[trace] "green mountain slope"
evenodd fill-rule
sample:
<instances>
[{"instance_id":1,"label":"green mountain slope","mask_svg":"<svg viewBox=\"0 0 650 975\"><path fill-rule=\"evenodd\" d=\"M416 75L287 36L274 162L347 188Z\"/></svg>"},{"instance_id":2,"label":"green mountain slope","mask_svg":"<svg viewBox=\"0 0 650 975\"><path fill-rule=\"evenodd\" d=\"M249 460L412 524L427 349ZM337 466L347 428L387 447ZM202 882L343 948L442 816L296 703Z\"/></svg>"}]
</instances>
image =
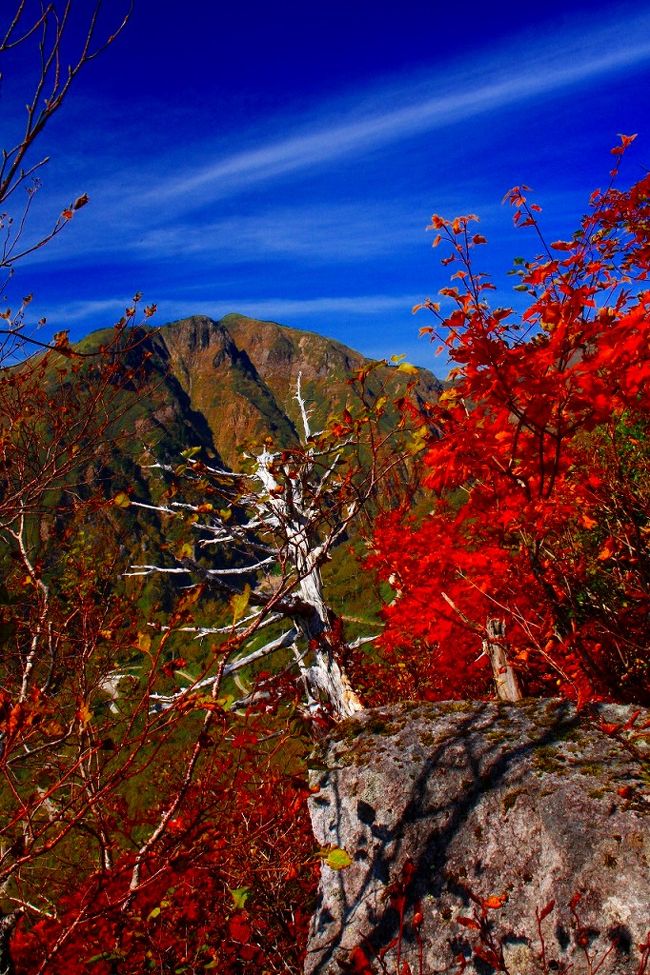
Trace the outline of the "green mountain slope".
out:
<instances>
[{"instance_id":1,"label":"green mountain slope","mask_svg":"<svg viewBox=\"0 0 650 975\"><path fill-rule=\"evenodd\" d=\"M320 335L231 313L218 322L200 314L144 332L129 356L134 368L142 367L144 382L130 419L128 453L148 444L157 455L170 459L189 446L202 446L234 470L240 466L242 451L253 449L268 435L279 445L288 446L298 440L299 410L295 395L300 374L303 397L312 414L313 429L322 429L328 418L339 413L355 399L347 379L369 363L360 353ZM383 393L392 399L402 394L412 376L383 365L373 372L366 388L370 401ZM426 370L418 370L415 395L422 400L435 400L442 387L439 380ZM99 344L105 333L93 333L79 345L86 351Z\"/></svg>"}]
</instances>

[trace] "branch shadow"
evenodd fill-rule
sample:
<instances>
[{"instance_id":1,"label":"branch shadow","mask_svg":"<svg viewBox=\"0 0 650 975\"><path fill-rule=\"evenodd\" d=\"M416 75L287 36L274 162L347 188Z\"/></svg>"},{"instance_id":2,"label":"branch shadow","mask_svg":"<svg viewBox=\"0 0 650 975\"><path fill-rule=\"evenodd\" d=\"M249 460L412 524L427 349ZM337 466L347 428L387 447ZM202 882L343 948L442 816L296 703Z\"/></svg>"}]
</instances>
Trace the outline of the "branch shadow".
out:
<instances>
[{"instance_id":1,"label":"branch shadow","mask_svg":"<svg viewBox=\"0 0 650 975\"><path fill-rule=\"evenodd\" d=\"M351 851L356 868L353 872L354 881L351 885L344 870L336 876L338 908L337 917L323 904L321 890L312 925L312 938L317 945L308 952L306 971L311 974L345 971L347 965L341 956L356 945L345 943L345 931L360 910L365 912L363 947L370 956L376 956L400 934L400 913L390 901L388 887L398 878L407 858L412 859L412 877L404 892L404 915L427 895L439 898L445 887L470 904L467 888L447 875L446 869L451 844L481 799L503 786L505 779L509 787L521 781L526 758L536 750L558 743L580 723L570 703L556 702L554 714L539 733L512 747L484 735L493 725L494 705L476 703L470 714L457 715L452 732L434 746L422 763L401 813L388 826L380 823L378 810L365 800L356 800L356 815L365 830L358 849ZM335 820L336 845L344 846L341 828L346 816L335 767L329 773L328 792L333 798L331 814ZM454 785L443 801L438 801L429 786L434 777L447 774L452 766L456 771ZM417 856L405 846L405 836L412 836L414 828L418 835ZM366 867L360 875L359 867L363 862Z\"/></svg>"}]
</instances>

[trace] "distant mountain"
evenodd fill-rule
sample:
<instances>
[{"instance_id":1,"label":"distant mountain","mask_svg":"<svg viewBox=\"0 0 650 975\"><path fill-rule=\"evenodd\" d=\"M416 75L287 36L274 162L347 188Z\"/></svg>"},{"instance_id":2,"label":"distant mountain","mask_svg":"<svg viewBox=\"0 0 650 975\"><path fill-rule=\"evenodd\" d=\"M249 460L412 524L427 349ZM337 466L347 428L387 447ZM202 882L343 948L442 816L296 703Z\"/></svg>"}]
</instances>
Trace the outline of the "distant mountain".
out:
<instances>
[{"instance_id":1,"label":"distant mountain","mask_svg":"<svg viewBox=\"0 0 650 975\"><path fill-rule=\"evenodd\" d=\"M355 399L347 379L370 362L358 352L318 334L230 313L218 322L200 314L147 331L130 355L134 366L144 363L148 383L135 411L132 430L136 436L149 425L158 449L168 457L189 446L202 446L214 452L227 465L234 469L239 466L243 449L257 446L265 436L271 436L278 445L289 446L299 438L299 409L295 398L297 379L301 376L303 397L311 410L314 429L321 429L329 417L340 412ZM383 393L394 398L401 394L412 376L389 366L380 366L369 379L368 393L371 400ZM435 400L443 386L428 370L418 370L414 393L420 400ZM105 333L93 333L80 344L86 349L99 344ZM151 435L142 439L151 443Z\"/></svg>"},{"instance_id":2,"label":"distant mountain","mask_svg":"<svg viewBox=\"0 0 650 975\"><path fill-rule=\"evenodd\" d=\"M218 321L199 315L156 328L138 328L123 334L127 349L117 358L128 367L118 371L114 397L106 407L113 419L106 446L97 452L96 462L80 466L73 492L64 488L48 493L48 509L37 516L43 562L53 574L58 571L61 548L58 542L75 517L77 495L99 492L107 501L125 493L134 500L156 504L169 483L154 466L158 461L176 465L187 448L196 447L219 466L241 469L244 451L254 455L269 435L279 447L288 447L299 441L300 417L295 395L299 374L315 432L323 428L330 417L339 417L346 406L354 411L356 398L348 378L371 363L358 352L320 335L232 314ZM131 585L120 576L130 565L142 563L169 564L186 527L133 504L127 507L107 505L98 515L93 507L81 514L80 530L86 540L108 532L120 548L120 568L115 577L116 590ZM334 610L349 617L362 632L381 604L378 594L351 551L355 528L351 526L349 544L341 544L323 570ZM443 385L427 370L405 371L383 364L370 372L365 390L367 403L386 395L384 423L388 433L398 415L391 403L414 381L413 395L422 401L435 401ZM157 608L172 608L178 576L155 576L143 581L139 602L145 616ZM61 359L54 356L47 380L54 388L73 384L92 385L94 359L91 354L78 372L74 359L62 370ZM114 341L112 329L92 333L75 345L78 351L89 354ZM223 609L216 599L201 607L207 621L216 618ZM211 550L201 558L221 560L230 556Z\"/></svg>"}]
</instances>

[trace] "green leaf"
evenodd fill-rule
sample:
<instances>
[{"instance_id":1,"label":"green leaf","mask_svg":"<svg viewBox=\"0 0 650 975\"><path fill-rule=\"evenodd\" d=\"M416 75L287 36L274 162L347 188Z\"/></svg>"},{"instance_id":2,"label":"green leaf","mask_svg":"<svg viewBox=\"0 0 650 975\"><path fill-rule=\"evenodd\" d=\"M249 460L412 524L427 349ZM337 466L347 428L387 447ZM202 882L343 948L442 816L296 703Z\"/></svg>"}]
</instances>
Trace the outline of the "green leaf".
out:
<instances>
[{"instance_id":1,"label":"green leaf","mask_svg":"<svg viewBox=\"0 0 650 975\"><path fill-rule=\"evenodd\" d=\"M117 951L105 951L84 960L86 965L93 964L99 961L119 961L124 960L125 956L123 952Z\"/></svg>"},{"instance_id":2,"label":"green leaf","mask_svg":"<svg viewBox=\"0 0 650 975\"><path fill-rule=\"evenodd\" d=\"M198 446L194 446L187 449L181 452L181 456L186 459L190 459L196 456L200 452L201 448Z\"/></svg>"},{"instance_id":3,"label":"green leaf","mask_svg":"<svg viewBox=\"0 0 650 975\"><path fill-rule=\"evenodd\" d=\"M334 870L341 870L351 865L352 859L345 849L341 848L335 847L329 850L318 853L322 858L325 864Z\"/></svg>"},{"instance_id":4,"label":"green leaf","mask_svg":"<svg viewBox=\"0 0 650 975\"><path fill-rule=\"evenodd\" d=\"M233 906L236 910L243 909L250 895L250 888L245 886L231 890L229 889L233 902Z\"/></svg>"},{"instance_id":5,"label":"green leaf","mask_svg":"<svg viewBox=\"0 0 650 975\"><path fill-rule=\"evenodd\" d=\"M157 906L151 910L147 917L147 920L152 920L159 916L161 912L161 907Z\"/></svg>"}]
</instances>

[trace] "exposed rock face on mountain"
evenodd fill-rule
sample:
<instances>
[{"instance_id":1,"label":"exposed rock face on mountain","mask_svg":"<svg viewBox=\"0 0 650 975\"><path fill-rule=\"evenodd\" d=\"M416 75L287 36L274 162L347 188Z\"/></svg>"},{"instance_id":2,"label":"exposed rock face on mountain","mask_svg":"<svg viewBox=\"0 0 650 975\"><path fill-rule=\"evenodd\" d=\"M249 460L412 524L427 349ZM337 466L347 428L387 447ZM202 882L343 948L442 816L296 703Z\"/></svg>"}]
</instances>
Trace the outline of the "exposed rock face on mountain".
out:
<instances>
[{"instance_id":1,"label":"exposed rock face on mountain","mask_svg":"<svg viewBox=\"0 0 650 975\"><path fill-rule=\"evenodd\" d=\"M268 434L283 444L296 439L296 431L286 412L253 364L245 349L238 347L228 329L221 323L202 316L196 316L161 328L153 334L152 348L182 388L193 411L203 417L211 432L214 446L224 461L232 467L237 465L243 447Z\"/></svg>"},{"instance_id":2,"label":"exposed rock face on mountain","mask_svg":"<svg viewBox=\"0 0 650 975\"><path fill-rule=\"evenodd\" d=\"M203 316L194 316L152 331L146 346L153 352L151 368L164 377L165 396L173 395L172 386L181 392L190 411L205 422L210 431L214 448L227 464L235 468L240 464L242 450L269 435L280 445L287 446L297 441L299 430L299 409L295 398L297 378L301 376L303 397L312 410L313 429L320 429L331 414L343 409L352 396L348 380L351 373L360 369L369 362L363 356L339 343L316 334L232 314L217 322ZM384 384L389 395L398 396L410 377L390 367L382 367L370 378L369 397L380 395ZM415 394L424 400L435 400L442 385L431 373L420 369Z\"/></svg>"},{"instance_id":3,"label":"exposed rock face on mountain","mask_svg":"<svg viewBox=\"0 0 650 975\"><path fill-rule=\"evenodd\" d=\"M607 952L600 973L635 973L650 926L650 807L647 800L647 769L640 747L648 738L623 728L632 709L603 705L590 717L578 714L569 703L550 700L509 705L455 702L400 706L370 710L340 724L323 748L323 770L311 773L320 790L309 800L313 826L319 845L345 849L323 862L318 908L313 920L305 971L310 975L348 972L401 972L406 961L412 973L474 971L484 975L498 968L519 975L556 971L593 972ZM539 922L544 941L543 957L535 912L545 915ZM633 728L642 727L649 715L639 716Z\"/></svg>"}]
</instances>

